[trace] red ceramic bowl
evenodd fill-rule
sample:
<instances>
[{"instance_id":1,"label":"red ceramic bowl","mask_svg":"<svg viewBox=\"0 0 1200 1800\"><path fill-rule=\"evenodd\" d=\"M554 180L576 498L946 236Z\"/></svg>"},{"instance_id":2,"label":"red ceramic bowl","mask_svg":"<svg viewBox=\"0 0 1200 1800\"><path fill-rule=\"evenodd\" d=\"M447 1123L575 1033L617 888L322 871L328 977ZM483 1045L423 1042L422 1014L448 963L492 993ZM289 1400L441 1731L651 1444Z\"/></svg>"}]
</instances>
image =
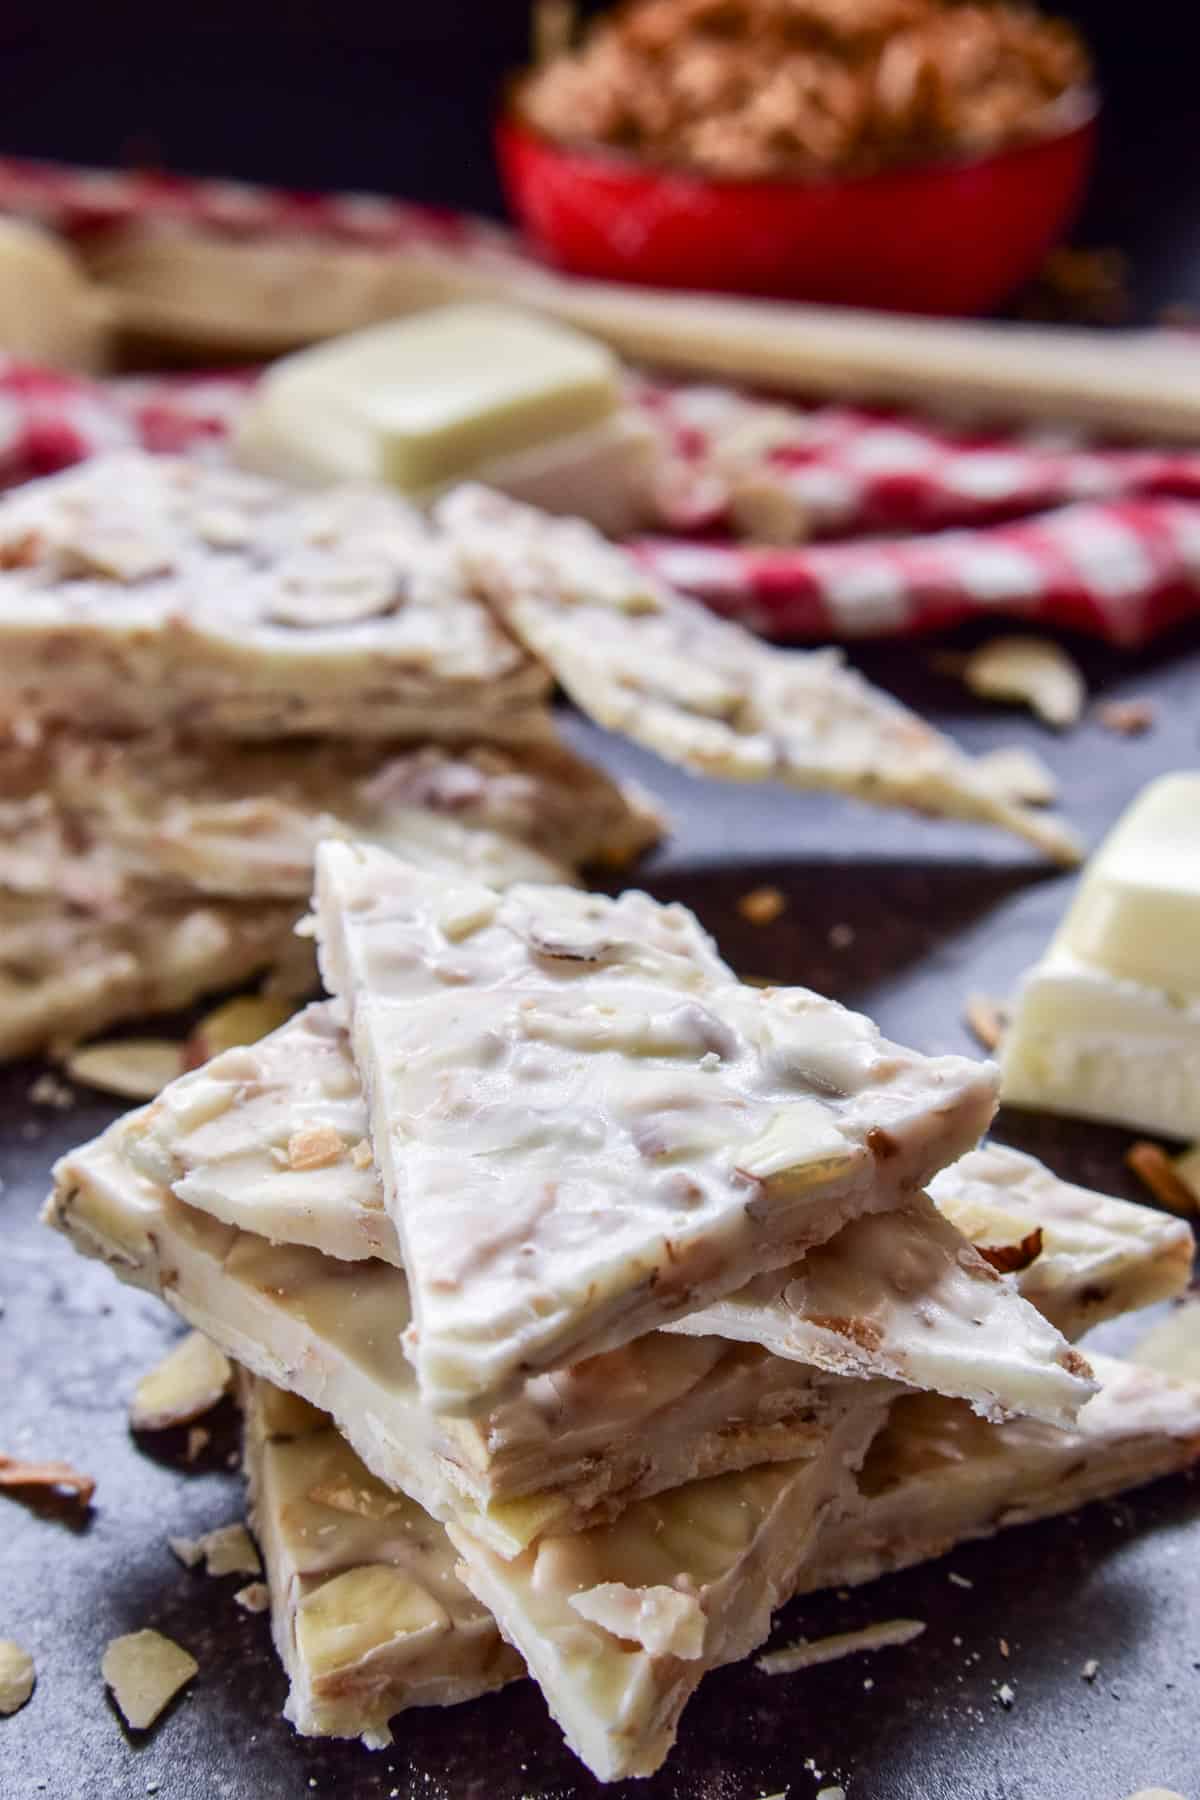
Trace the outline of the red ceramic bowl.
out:
<instances>
[{"instance_id":1,"label":"red ceramic bowl","mask_svg":"<svg viewBox=\"0 0 1200 1800\"><path fill-rule=\"evenodd\" d=\"M511 114L500 121L496 139L500 170L511 208L540 253L564 270L597 279L936 314L978 314L994 307L1033 274L1069 224L1083 191L1094 151L1096 105L1082 93L1050 109L1043 136L984 158L892 170L847 180L718 180L642 161L624 153L565 145L545 137Z\"/></svg>"}]
</instances>

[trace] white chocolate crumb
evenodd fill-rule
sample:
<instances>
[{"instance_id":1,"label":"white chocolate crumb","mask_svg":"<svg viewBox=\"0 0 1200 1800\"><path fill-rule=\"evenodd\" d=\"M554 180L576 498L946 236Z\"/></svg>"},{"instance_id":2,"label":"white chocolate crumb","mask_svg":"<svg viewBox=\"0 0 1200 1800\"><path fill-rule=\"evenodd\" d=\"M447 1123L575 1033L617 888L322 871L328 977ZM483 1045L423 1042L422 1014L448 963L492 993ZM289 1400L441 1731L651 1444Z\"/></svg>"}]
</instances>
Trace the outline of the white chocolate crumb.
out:
<instances>
[{"instance_id":1,"label":"white chocolate crumb","mask_svg":"<svg viewBox=\"0 0 1200 1800\"><path fill-rule=\"evenodd\" d=\"M36 1671L33 1658L13 1640L0 1640L0 1716L9 1716L21 1709L31 1697L36 1681Z\"/></svg>"},{"instance_id":2,"label":"white chocolate crumb","mask_svg":"<svg viewBox=\"0 0 1200 1800\"><path fill-rule=\"evenodd\" d=\"M176 1693L198 1673L199 1665L189 1653L172 1640L153 1630L148 1629L114 1638L107 1646L101 1661L102 1676L126 1722L135 1729L144 1730L153 1724Z\"/></svg>"},{"instance_id":3,"label":"white chocolate crumb","mask_svg":"<svg viewBox=\"0 0 1200 1800\"><path fill-rule=\"evenodd\" d=\"M969 1579L960 1575L956 1572L950 1571L947 1576L948 1581L959 1588L968 1590L973 1588L973 1582Z\"/></svg>"},{"instance_id":4,"label":"white chocolate crumb","mask_svg":"<svg viewBox=\"0 0 1200 1800\"><path fill-rule=\"evenodd\" d=\"M999 1704L1006 1710L1011 1709L1015 1701L1015 1692L1009 1683L1005 1682L997 1689L995 1697Z\"/></svg>"},{"instance_id":5,"label":"white chocolate crumb","mask_svg":"<svg viewBox=\"0 0 1200 1800\"><path fill-rule=\"evenodd\" d=\"M1097 1659L1093 1658L1086 1660L1080 1671L1080 1678L1089 1683L1093 1682L1098 1674L1100 1665Z\"/></svg>"}]
</instances>

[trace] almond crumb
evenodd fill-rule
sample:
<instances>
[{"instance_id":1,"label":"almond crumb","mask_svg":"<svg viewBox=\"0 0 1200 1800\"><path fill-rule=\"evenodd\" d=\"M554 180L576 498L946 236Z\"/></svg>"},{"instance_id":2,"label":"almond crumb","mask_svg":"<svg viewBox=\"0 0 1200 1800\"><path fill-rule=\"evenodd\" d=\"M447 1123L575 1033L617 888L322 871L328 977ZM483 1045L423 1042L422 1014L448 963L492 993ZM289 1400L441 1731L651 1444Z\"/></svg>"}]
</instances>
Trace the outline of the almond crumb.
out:
<instances>
[{"instance_id":1,"label":"almond crumb","mask_svg":"<svg viewBox=\"0 0 1200 1800\"><path fill-rule=\"evenodd\" d=\"M979 1255L997 1272L1004 1274L1021 1272L1032 1264L1043 1251L1043 1234L1041 1226L1036 1228L1017 1243L997 1246L977 1246Z\"/></svg>"},{"instance_id":2,"label":"almond crumb","mask_svg":"<svg viewBox=\"0 0 1200 1800\"><path fill-rule=\"evenodd\" d=\"M201 1455L211 1441L211 1433L207 1428L200 1426L192 1426L188 1432L185 1454L185 1461L192 1463Z\"/></svg>"},{"instance_id":3,"label":"almond crumb","mask_svg":"<svg viewBox=\"0 0 1200 1800\"><path fill-rule=\"evenodd\" d=\"M747 921L757 926L768 926L781 916L787 905L786 898L779 888L772 886L762 886L743 894L738 901L738 911Z\"/></svg>"},{"instance_id":4,"label":"almond crumb","mask_svg":"<svg viewBox=\"0 0 1200 1800\"><path fill-rule=\"evenodd\" d=\"M363 1138L351 1150L351 1160L355 1168L364 1170L372 1166L373 1156L369 1139Z\"/></svg>"},{"instance_id":5,"label":"almond crumb","mask_svg":"<svg viewBox=\"0 0 1200 1800\"><path fill-rule=\"evenodd\" d=\"M1171 1212L1184 1217L1194 1217L1200 1209L1196 1196L1188 1185L1179 1177L1167 1153L1159 1145L1143 1140L1134 1144L1127 1153L1125 1159L1126 1164L1141 1180L1161 1205Z\"/></svg>"},{"instance_id":6,"label":"almond crumb","mask_svg":"<svg viewBox=\"0 0 1200 1800\"><path fill-rule=\"evenodd\" d=\"M207 1533L196 1539L178 1536L168 1537L168 1544L174 1554L189 1568L197 1566L203 1559L208 1576L220 1576L231 1574L261 1575L261 1562L255 1545L244 1525L235 1522Z\"/></svg>"},{"instance_id":7,"label":"almond crumb","mask_svg":"<svg viewBox=\"0 0 1200 1800\"><path fill-rule=\"evenodd\" d=\"M1103 727L1120 735L1129 736L1140 735L1150 730L1156 721L1156 709L1149 699L1129 699L1124 701L1118 700L1099 703L1094 709L1094 716Z\"/></svg>"},{"instance_id":8,"label":"almond crumb","mask_svg":"<svg viewBox=\"0 0 1200 1800\"><path fill-rule=\"evenodd\" d=\"M269 1604L269 1590L265 1583L259 1581L248 1584L236 1592L234 1596L235 1603L245 1611L256 1614L265 1611Z\"/></svg>"},{"instance_id":9,"label":"almond crumb","mask_svg":"<svg viewBox=\"0 0 1200 1800\"><path fill-rule=\"evenodd\" d=\"M993 1051L999 1047L1009 1023L1010 1017L1009 1010L1004 1003L984 994L976 992L968 996L964 1010L965 1020L972 1033L985 1049Z\"/></svg>"},{"instance_id":10,"label":"almond crumb","mask_svg":"<svg viewBox=\"0 0 1200 1800\"><path fill-rule=\"evenodd\" d=\"M1002 1637L998 1641L1000 1653L1004 1659L1008 1659L1010 1655L1010 1648L1006 1639Z\"/></svg>"},{"instance_id":11,"label":"almond crumb","mask_svg":"<svg viewBox=\"0 0 1200 1800\"><path fill-rule=\"evenodd\" d=\"M335 1128L327 1124L302 1127L290 1135L287 1148L288 1164L293 1171L306 1171L328 1166L341 1158L344 1150L343 1140Z\"/></svg>"}]
</instances>

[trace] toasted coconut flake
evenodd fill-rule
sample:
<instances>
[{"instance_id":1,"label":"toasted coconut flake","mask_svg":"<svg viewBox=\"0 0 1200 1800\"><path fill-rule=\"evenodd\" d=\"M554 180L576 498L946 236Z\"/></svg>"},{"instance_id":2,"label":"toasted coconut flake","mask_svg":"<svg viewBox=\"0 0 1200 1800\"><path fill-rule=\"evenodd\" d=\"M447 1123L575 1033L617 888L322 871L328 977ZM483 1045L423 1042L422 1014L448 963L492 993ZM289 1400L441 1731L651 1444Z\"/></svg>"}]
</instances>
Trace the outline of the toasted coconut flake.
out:
<instances>
[{"instance_id":1,"label":"toasted coconut flake","mask_svg":"<svg viewBox=\"0 0 1200 1800\"><path fill-rule=\"evenodd\" d=\"M66 1060L66 1072L77 1082L120 1097L136 1100L150 1100L183 1071L182 1044L166 1039L145 1038L119 1040L94 1044L73 1052Z\"/></svg>"},{"instance_id":2,"label":"toasted coconut flake","mask_svg":"<svg viewBox=\"0 0 1200 1800\"><path fill-rule=\"evenodd\" d=\"M70 1464L60 1461L32 1462L0 1454L0 1488L39 1488L71 1492L81 1505L89 1506L97 1484L93 1478L74 1469Z\"/></svg>"},{"instance_id":3,"label":"toasted coconut flake","mask_svg":"<svg viewBox=\"0 0 1200 1800\"><path fill-rule=\"evenodd\" d=\"M1043 1233L1041 1227L1037 1227L1017 1243L992 1246L977 1246L980 1256L994 1269L1003 1274L1018 1273L1029 1267L1041 1253L1043 1248Z\"/></svg>"},{"instance_id":4,"label":"toasted coconut flake","mask_svg":"<svg viewBox=\"0 0 1200 1800\"><path fill-rule=\"evenodd\" d=\"M1009 1023L1010 1016L1008 1008L1004 1003L984 994L976 992L968 996L964 1010L965 1020L972 1033L985 1049L993 1051L999 1047Z\"/></svg>"},{"instance_id":5,"label":"toasted coconut flake","mask_svg":"<svg viewBox=\"0 0 1200 1800\"><path fill-rule=\"evenodd\" d=\"M162 1361L139 1382L130 1409L130 1424L135 1431L157 1431L189 1423L212 1409L228 1390L232 1379L231 1365L222 1352L202 1333L194 1331L183 1338Z\"/></svg>"},{"instance_id":6,"label":"toasted coconut flake","mask_svg":"<svg viewBox=\"0 0 1200 1800\"><path fill-rule=\"evenodd\" d=\"M785 1674L840 1659L848 1655L907 1644L921 1635L926 1629L925 1621L900 1618L867 1626L859 1630L832 1635L813 1641L802 1640L796 1644L757 1658L757 1668L769 1675Z\"/></svg>"},{"instance_id":7,"label":"toasted coconut flake","mask_svg":"<svg viewBox=\"0 0 1200 1800\"><path fill-rule=\"evenodd\" d=\"M101 1662L101 1673L127 1723L135 1729L144 1730L154 1723L176 1693L198 1673L199 1665L185 1649L156 1631L147 1629L115 1638L107 1646Z\"/></svg>"},{"instance_id":8,"label":"toasted coconut flake","mask_svg":"<svg viewBox=\"0 0 1200 1800\"><path fill-rule=\"evenodd\" d=\"M239 997L224 1004L205 1016L194 1029L183 1048L184 1066L189 1069L201 1066L223 1051L256 1042L286 1022L296 1011L295 1005L287 998L259 995Z\"/></svg>"},{"instance_id":9,"label":"toasted coconut flake","mask_svg":"<svg viewBox=\"0 0 1200 1800\"><path fill-rule=\"evenodd\" d=\"M1149 699L1132 699L1098 703L1094 709L1094 718L1106 729L1123 736L1137 736L1149 731L1156 721L1156 708Z\"/></svg>"},{"instance_id":10,"label":"toasted coconut flake","mask_svg":"<svg viewBox=\"0 0 1200 1800\"><path fill-rule=\"evenodd\" d=\"M1083 676L1074 660L1054 642L1029 636L1007 635L989 640L967 655L961 671L966 686L979 697L1027 705L1040 720L1060 730L1079 722L1087 698Z\"/></svg>"},{"instance_id":11,"label":"toasted coconut flake","mask_svg":"<svg viewBox=\"0 0 1200 1800\"><path fill-rule=\"evenodd\" d=\"M786 910L786 897L779 888L772 886L761 886L742 895L737 904L740 915L754 925L765 926L774 922Z\"/></svg>"},{"instance_id":12,"label":"toasted coconut flake","mask_svg":"<svg viewBox=\"0 0 1200 1800\"><path fill-rule=\"evenodd\" d=\"M174 1554L188 1567L196 1567L203 1559L209 1576L236 1574L261 1575L262 1567L257 1549L244 1525L235 1523L214 1530L196 1539L178 1536L168 1537L168 1544Z\"/></svg>"},{"instance_id":13,"label":"toasted coconut flake","mask_svg":"<svg viewBox=\"0 0 1200 1800\"><path fill-rule=\"evenodd\" d=\"M1028 748L1014 745L1001 747L977 758L976 767L997 793L1008 800L1039 806L1050 806L1058 797L1058 782L1044 761Z\"/></svg>"},{"instance_id":14,"label":"toasted coconut flake","mask_svg":"<svg viewBox=\"0 0 1200 1800\"><path fill-rule=\"evenodd\" d=\"M36 1670L32 1657L12 1640L0 1640L0 1716L11 1716L27 1703L33 1691L36 1679Z\"/></svg>"},{"instance_id":15,"label":"toasted coconut flake","mask_svg":"<svg viewBox=\"0 0 1200 1800\"><path fill-rule=\"evenodd\" d=\"M246 1585L235 1593L234 1598L236 1604L246 1612L256 1614L262 1613L268 1608L270 1600L269 1590L265 1582L257 1581Z\"/></svg>"},{"instance_id":16,"label":"toasted coconut flake","mask_svg":"<svg viewBox=\"0 0 1200 1800\"><path fill-rule=\"evenodd\" d=\"M291 1134L287 1147L288 1166L295 1171L313 1170L328 1166L338 1161L346 1151L344 1141L335 1128L326 1123L302 1128Z\"/></svg>"},{"instance_id":17,"label":"toasted coconut flake","mask_svg":"<svg viewBox=\"0 0 1200 1800\"><path fill-rule=\"evenodd\" d=\"M1132 1146L1125 1156L1126 1164L1140 1179L1164 1208L1183 1217L1194 1217L1200 1209L1195 1191L1181 1178L1170 1158L1160 1146L1148 1141L1139 1141Z\"/></svg>"}]
</instances>

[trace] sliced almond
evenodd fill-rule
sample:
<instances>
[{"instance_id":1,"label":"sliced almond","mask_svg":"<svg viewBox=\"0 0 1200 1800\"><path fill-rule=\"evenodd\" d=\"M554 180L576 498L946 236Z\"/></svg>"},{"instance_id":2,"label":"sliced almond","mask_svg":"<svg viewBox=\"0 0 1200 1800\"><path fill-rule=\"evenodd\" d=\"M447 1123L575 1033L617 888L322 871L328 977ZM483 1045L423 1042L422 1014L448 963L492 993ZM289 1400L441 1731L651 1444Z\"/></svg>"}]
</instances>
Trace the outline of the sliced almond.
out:
<instances>
[{"instance_id":1,"label":"sliced almond","mask_svg":"<svg viewBox=\"0 0 1200 1800\"><path fill-rule=\"evenodd\" d=\"M43 1488L55 1491L70 1491L83 1507L89 1505L96 1486L95 1480L61 1461L34 1462L0 1455L0 1488Z\"/></svg>"},{"instance_id":2,"label":"sliced almond","mask_svg":"<svg viewBox=\"0 0 1200 1800\"><path fill-rule=\"evenodd\" d=\"M1147 1187L1159 1203L1169 1211L1184 1217L1194 1217L1200 1209L1195 1191L1180 1176L1170 1158L1160 1146L1147 1141L1140 1141L1132 1146L1125 1156L1126 1164Z\"/></svg>"},{"instance_id":3,"label":"sliced almond","mask_svg":"<svg viewBox=\"0 0 1200 1800\"><path fill-rule=\"evenodd\" d=\"M907 1644L921 1635L926 1629L925 1622L911 1619L897 1619L870 1625L856 1631L832 1635L813 1641L802 1640L796 1644L757 1658L757 1667L769 1675L784 1674L840 1659L847 1655Z\"/></svg>"},{"instance_id":4,"label":"sliced almond","mask_svg":"<svg viewBox=\"0 0 1200 1800\"><path fill-rule=\"evenodd\" d=\"M195 1539L179 1536L168 1537L168 1544L174 1554L188 1567L196 1567L203 1560L208 1575L216 1577L232 1574L260 1575L263 1569L256 1546L243 1524L234 1523L214 1530Z\"/></svg>"},{"instance_id":5,"label":"sliced almond","mask_svg":"<svg viewBox=\"0 0 1200 1800\"><path fill-rule=\"evenodd\" d=\"M199 1067L224 1051L256 1042L286 1022L297 1009L288 1000L259 995L236 998L213 1010L198 1023L183 1047L183 1062L187 1069Z\"/></svg>"},{"instance_id":6,"label":"sliced almond","mask_svg":"<svg viewBox=\"0 0 1200 1800\"><path fill-rule=\"evenodd\" d=\"M1016 1243L991 1246L977 1246L980 1256L999 1273L1018 1273L1031 1266L1043 1250L1043 1233L1041 1227L1036 1227L1033 1231Z\"/></svg>"},{"instance_id":7,"label":"sliced almond","mask_svg":"<svg viewBox=\"0 0 1200 1800\"><path fill-rule=\"evenodd\" d=\"M967 655L962 671L964 683L972 692L984 698L1026 704L1041 720L1058 729L1065 729L1080 720L1086 701L1086 686L1077 664L1060 646L1048 640L1018 635L993 638Z\"/></svg>"},{"instance_id":8,"label":"sliced almond","mask_svg":"<svg viewBox=\"0 0 1200 1800\"><path fill-rule=\"evenodd\" d=\"M75 1051L66 1060L66 1072L76 1081L108 1093L134 1100L150 1100L183 1071L183 1047L177 1040L145 1038L118 1040L90 1045Z\"/></svg>"},{"instance_id":9,"label":"sliced almond","mask_svg":"<svg viewBox=\"0 0 1200 1800\"><path fill-rule=\"evenodd\" d=\"M176 1693L198 1673L199 1665L191 1655L172 1640L153 1630L148 1629L114 1638L107 1646L101 1662L101 1673L127 1723L135 1729L144 1730L154 1723Z\"/></svg>"},{"instance_id":10,"label":"sliced almond","mask_svg":"<svg viewBox=\"0 0 1200 1800\"><path fill-rule=\"evenodd\" d=\"M1059 789L1055 776L1041 758L1024 746L1003 746L976 758L976 769L999 795L1011 801L1039 806L1051 806L1058 797Z\"/></svg>"},{"instance_id":11,"label":"sliced almond","mask_svg":"<svg viewBox=\"0 0 1200 1800\"><path fill-rule=\"evenodd\" d=\"M36 1670L32 1657L12 1640L0 1640L0 1716L11 1716L27 1703L33 1691L36 1679Z\"/></svg>"},{"instance_id":12,"label":"sliced almond","mask_svg":"<svg viewBox=\"0 0 1200 1800\"><path fill-rule=\"evenodd\" d=\"M1009 1022L1009 1011L1004 1003L980 993L973 993L968 996L964 1011L965 1020L973 1034L985 1049L993 1051L999 1047Z\"/></svg>"},{"instance_id":13,"label":"sliced almond","mask_svg":"<svg viewBox=\"0 0 1200 1800\"><path fill-rule=\"evenodd\" d=\"M222 1352L203 1334L193 1331L183 1338L162 1361L139 1382L130 1409L130 1424L135 1431L158 1431L189 1423L213 1408L228 1390L232 1379L231 1365Z\"/></svg>"},{"instance_id":14,"label":"sliced almond","mask_svg":"<svg viewBox=\"0 0 1200 1800\"><path fill-rule=\"evenodd\" d=\"M313 1170L328 1166L340 1160L345 1150L344 1140L334 1127L327 1124L320 1124L301 1128L290 1136L287 1147L287 1165L294 1171Z\"/></svg>"},{"instance_id":15,"label":"sliced almond","mask_svg":"<svg viewBox=\"0 0 1200 1800\"><path fill-rule=\"evenodd\" d=\"M303 1600L296 1615L296 1636L305 1662L317 1677L360 1663L386 1644L391 1662L402 1647L413 1655L451 1629L449 1615L433 1595L391 1564L365 1564L337 1575Z\"/></svg>"}]
</instances>

